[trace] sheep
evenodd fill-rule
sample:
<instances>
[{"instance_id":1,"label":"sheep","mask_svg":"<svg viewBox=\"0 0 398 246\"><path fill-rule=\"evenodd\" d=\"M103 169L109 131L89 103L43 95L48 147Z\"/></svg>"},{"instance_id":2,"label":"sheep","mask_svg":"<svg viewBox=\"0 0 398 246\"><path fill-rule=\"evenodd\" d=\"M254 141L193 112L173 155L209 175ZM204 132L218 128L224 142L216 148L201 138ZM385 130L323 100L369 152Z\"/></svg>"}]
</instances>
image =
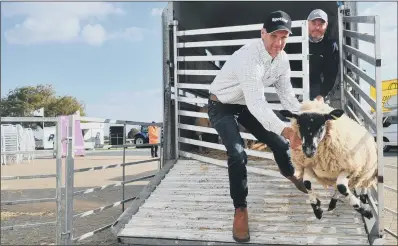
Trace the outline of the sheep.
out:
<instances>
[{"instance_id":1,"label":"sheep","mask_svg":"<svg viewBox=\"0 0 398 246\"><path fill-rule=\"evenodd\" d=\"M285 110L280 111L281 115L291 120L291 125L293 129L302 140L302 146L298 149L291 149L292 164L296 167L296 175L303 178L303 182L307 190L314 213L317 218L321 220L323 212L320 201L316 196L311 186L311 182L315 180L323 186L335 186L334 194L329 204L328 212L334 210L340 193L345 197L357 212L369 219L373 217L372 211L366 208L362 203L366 203L367 195L367 189L376 183L377 169L377 151L376 144L372 135L362 126L352 119L345 115L343 109L335 109L321 101L314 100L303 103L298 114ZM350 190L356 188L361 188L359 200Z\"/></svg>"}]
</instances>

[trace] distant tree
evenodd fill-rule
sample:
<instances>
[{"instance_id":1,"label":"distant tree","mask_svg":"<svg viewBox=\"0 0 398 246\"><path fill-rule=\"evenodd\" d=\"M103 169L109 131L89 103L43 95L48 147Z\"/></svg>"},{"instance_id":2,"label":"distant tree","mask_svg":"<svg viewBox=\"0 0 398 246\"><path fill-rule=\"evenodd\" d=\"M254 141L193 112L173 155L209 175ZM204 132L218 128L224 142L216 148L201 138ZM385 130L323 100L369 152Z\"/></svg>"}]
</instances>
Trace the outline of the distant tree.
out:
<instances>
[{"instance_id":1,"label":"distant tree","mask_svg":"<svg viewBox=\"0 0 398 246\"><path fill-rule=\"evenodd\" d=\"M139 131L139 130L135 128L132 128L128 133L127 138L130 139L134 138L134 135L140 132Z\"/></svg>"},{"instance_id":2,"label":"distant tree","mask_svg":"<svg viewBox=\"0 0 398 246\"><path fill-rule=\"evenodd\" d=\"M57 96L54 89L51 85L43 85L42 84L35 86L29 86L19 87L12 90L6 96L1 99L0 106L0 113L2 117L15 117L32 116L32 112L41 108L44 108L44 117L54 117L62 115L68 115L73 114L80 109L80 113L83 117L85 115L85 111L83 103L78 101L75 97L69 96Z\"/></svg>"},{"instance_id":3,"label":"distant tree","mask_svg":"<svg viewBox=\"0 0 398 246\"><path fill-rule=\"evenodd\" d=\"M75 97L69 96L61 96L63 97L58 97L51 100L45 109L45 113L47 110L47 115L50 116L69 115L74 113L79 110L81 116L85 116L84 108L83 104L78 101Z\"/></svg>"}]
</instances>

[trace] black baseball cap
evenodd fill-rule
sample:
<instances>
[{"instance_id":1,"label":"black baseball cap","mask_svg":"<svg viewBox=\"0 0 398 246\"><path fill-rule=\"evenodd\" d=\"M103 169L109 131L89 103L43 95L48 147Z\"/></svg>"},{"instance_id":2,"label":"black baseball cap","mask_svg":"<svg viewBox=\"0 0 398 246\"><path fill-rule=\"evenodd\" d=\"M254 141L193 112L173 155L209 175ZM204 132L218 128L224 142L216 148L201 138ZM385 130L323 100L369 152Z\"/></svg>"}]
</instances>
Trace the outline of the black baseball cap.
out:
<instances>
[{"instance_id":1,"label":"black baseball cap","mask_svg":"<svg viewBox=\"0 0 398 246\"><path fill-rule=\"evenodd\" d=\"M291 20L290 16L286 13L282 11L275 11L270 13L267 17L263 27L265 28L268 33L271 33L278 30L285 30L292 34L291 27Z\"/></svg>"}]
</instances>

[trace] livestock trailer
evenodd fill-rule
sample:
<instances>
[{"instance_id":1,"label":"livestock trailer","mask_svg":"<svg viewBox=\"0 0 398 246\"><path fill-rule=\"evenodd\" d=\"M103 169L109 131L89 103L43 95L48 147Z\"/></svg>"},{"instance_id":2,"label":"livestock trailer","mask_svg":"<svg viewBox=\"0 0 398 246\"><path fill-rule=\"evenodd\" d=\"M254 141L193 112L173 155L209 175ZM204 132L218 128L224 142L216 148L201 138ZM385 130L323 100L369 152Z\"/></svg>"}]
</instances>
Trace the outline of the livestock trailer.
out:
<instances>
[{"instance_id":1,"label":"livestock trailer","mask_svg":"<svg viewBox=\"0 0 398 246\"><path fill-rule=\"evenodd\" d=\"M102 123L95 123L91 122L89 123L80 123L81 128L84 142L85 148L86 149L102 148L104 145L104 124Z\"/></svg>"},{"instance_id":2,"label":"livestock trailer","mask_svg":"<svg viewBox=\"0 0 398 246\"><path fill-rule=\"evenodd\" d=\"M51 126L44 127L42 128L39 126L37 126L33 131L37 149L53 149L54 140L55 132L55 127Z\"/></svg>"},{"instance_id":3,"label":"livestock trailer","mask_svg":"<svg viewBox=\"0 0 398 246\"><path fill-rule=\"evenodd\" d=\"M121 243L130 244L197 244L202 245L234 243L232 236L233 208L229 193L228 173L226 169L226 161L195 152L195 147L200 146L225 152L225 147L211 138L198 140L195 133L202 132L216 137L216 129L195 125L195 118L209 118L205 112L199 112L199 105L207 105L209 85L230 55L242 46L259 38L266 12L283 10L291 16L294 29L286 48L291 63L302 69L292 71L292 77L301 81L301 86L293 89L304 101L309 99L309 54L306 18L313 9L320 8L326 11L329 17L328 34L338 40L340 55L340 71L331 98L331 105L344 109L348 115L377 132L377 139L382 139L381 82L380 69L379 18L375 16L356 16L357 6L355 2L189 2L169 2L162 15L163 41L164 122L163 155L164 164L161 170L117 220L111 229ZM248 163L248 182L249 192L248 201L252 244L378 244L382 241L384 232L382 211L384 207L383 200L383 142L378 140L378 186L369 191L369 202L375 216L370 220L362 217L347 204L339 203L335 212L325 214L322 220L316 219L312 212L308 199L287 180L280 175L271 152L244 149L249 157L260 157L260 161ZM371 57L358 50L358 39L374 44L375 55ZM359 77L377 89L376 101L372 99L359 86ZM275 95L275 91L272 86L266 90L267 98L273 110L277 111L282 108ZM375 78L371 78L359 66L358 58L374 65ZM375 28L375 35L358 33L357 23L367 23ZM376 110L376 120L372 120L368 112L360 106L363 99ZM323 204L328 204L331 193L316 186ZM244 139L257 140L252 134L240 133Z\"/></svg>"}]
</instances>

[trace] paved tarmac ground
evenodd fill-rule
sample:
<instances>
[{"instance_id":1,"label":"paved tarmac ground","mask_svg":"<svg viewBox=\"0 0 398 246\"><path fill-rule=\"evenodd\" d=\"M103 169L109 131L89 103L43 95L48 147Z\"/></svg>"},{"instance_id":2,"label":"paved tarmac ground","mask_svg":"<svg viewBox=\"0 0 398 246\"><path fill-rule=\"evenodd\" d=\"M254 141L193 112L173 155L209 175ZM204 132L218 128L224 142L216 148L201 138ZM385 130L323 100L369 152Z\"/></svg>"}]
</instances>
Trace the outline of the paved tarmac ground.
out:
<instances>
[{"instance_id":1,"label":"paved tarmac ground","mask_svg":"<svg viewBox=\"0 0 398 246\"><path fill-rule=\"evenodd\" d=\"M4 205L1 209L1 227L6 226L40 222L56 221L56 207L55 202L41 203L17 205ZM1 201L45 198L50 197L55 197L55 178L46 178L44 179L18 180L1 180ZM35 245L55 243L55 225L45 225L38 227L1 231L1 244ZM111 204L118 201L122 200L122 185L74 197L74 214L77 214ZM76 173L74 183L76 191L107 185L122 180L122 168L108 169L88 172ZM122 211L122 205L102 211L98 214L74 219L74 237L78 237L86 233L112 223L119 217ZM43 174L55 174L55 159L47 157L42 159L35 159L32 163L12 164L1 167L1 176L19 176ZM122 151L105 150L88 153L85 157L75 157L75 169L87 167L91 167L122 163ZM158 161L150 162L126 167L126 180L157 173ZM81 241L75 244L88 244L100 245L118 244L111 231L107 230ZM136 196L150 180L150 178L143 181L139 181L125 185L125 198ZM140 160L151 159L149 149L127 150L126 162ZM63 159L63 169L65 164L65 159ZM126 208L131 203L126 203Z\"/></svg>"},{"instance_id":2,"label":"paved tarmac ground","mask_svg":"<svg viewBox=\"0 0 398 246\"><path fill-rule=\"evenodd\" d=\"M55 202L6 206L1 206L1 227L5 226L39 222L55 221ZM47 179L1 181L1 201L51 197L55 197L55 178L45 178ZM1 244L26 245L45 245L55 243L55 228L52 224L42 226L1 232ZM111 204L122 199L122 188L119 186L77 196L74 201L74 210L76 214ZM75 174L75 185L77 191L110 184L122 180L122 168L117 168ZM74 219L74 238L108 224L112 223L121 215L121 205L87 217ZM37 159L30 163L16 164L1 166L1 176L16 176L55 173L55 159L48 157L41 159ZM76 157L74 169L122 163L122 151L114 150L95 150L87 153L85 157ZM158 161L126 167L126 180L151 174L157 171ZM106 245L118 243L110 230L99 233L74 244ZM134 149L126 151L126 161L150 159L150 149ZM125 185L126 198L137 195L150 179ZM397 168L385 168L385 184L397 189ZM385 206L397 212L397 194L385 189ZM386 227L397 234L397 217L386 211L384 215ZM385 155L385 164L397 166L397 149L393 149ZM397 245L397 240L387 235L386 245ZM131 204L127 202L126 207ZM63 166L66 160L63 159Z\"/></svg>"}]
</instances>

